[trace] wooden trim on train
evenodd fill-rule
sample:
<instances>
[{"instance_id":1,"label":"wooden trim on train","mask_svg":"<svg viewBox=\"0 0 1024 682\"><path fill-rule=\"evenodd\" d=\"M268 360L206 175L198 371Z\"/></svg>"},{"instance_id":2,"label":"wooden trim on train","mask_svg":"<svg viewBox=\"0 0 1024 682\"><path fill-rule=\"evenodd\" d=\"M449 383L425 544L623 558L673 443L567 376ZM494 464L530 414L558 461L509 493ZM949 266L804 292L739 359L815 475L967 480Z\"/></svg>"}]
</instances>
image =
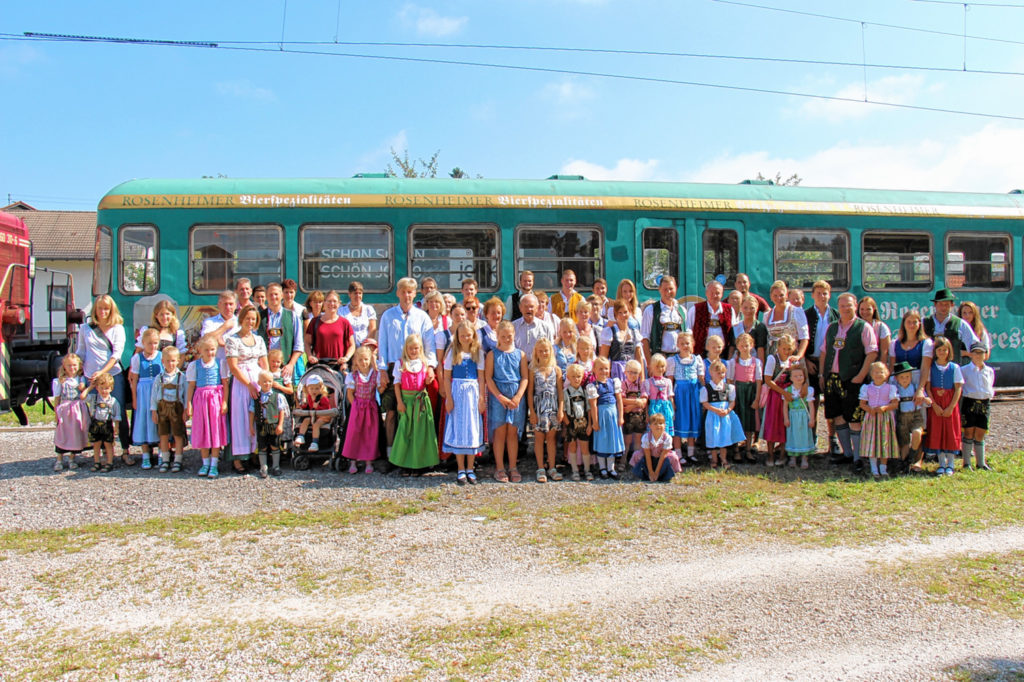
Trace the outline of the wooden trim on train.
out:
<instances>
[{"instance_id":1,"label":"wooden trim on train","mask_svg":"<svg viewBox=\"0 0 1024 682\"><path fill-rule=\"evenodd\" d=\"M691 211L708 212L896 216L954 218L1024 219L1024 208L1016 207L937 205L857 202L828 202L730 199L565 195L469 194L349 194L327 193L261 193L257 194L141 194L107 195L100 201L99 210L126 209L209 209L326 208L440 208L584 210L651 211Z\"/></svg>"}]
</instances>

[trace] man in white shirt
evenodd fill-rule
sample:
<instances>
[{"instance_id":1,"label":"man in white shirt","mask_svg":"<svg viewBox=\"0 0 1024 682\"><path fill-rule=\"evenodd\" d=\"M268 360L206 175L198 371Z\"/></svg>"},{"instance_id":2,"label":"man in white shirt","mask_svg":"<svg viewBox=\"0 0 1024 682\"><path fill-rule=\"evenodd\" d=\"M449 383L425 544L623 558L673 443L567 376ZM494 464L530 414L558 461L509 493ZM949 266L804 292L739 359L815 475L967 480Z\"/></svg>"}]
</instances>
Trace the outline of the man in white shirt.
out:
<instances>
[{"instance_id":1,"label":"man in white shirt","mask_svg":"<svg viewBox=\"0 0 1024 682\"><path fill-rule=\"evenodd\" d=\"M676 279L669 275L664 275L659 284L660 299L649 305L643 311L640 330L646 361L649 365L652 354L660 353L668 357L678 354L676 340L680 332L687 329L687 314L674 298L677 291Z\"/></svg>"},{"instance_id":2,"label":"man in white shirt","mask_svg":"<svg viewBox=\"0 0 1024 682\"><path fill-rule=\"evenodd\" d=\"M217 306L219 314L206 318L202 323L200 332L201 336L211 335L217 339L217 361L225 361L225 347L227 339L237 334L238 326L235 308L237 302L236 293L230 290L225 290L220 293Z\"/></svg>"},{"instance_id":3,"label":"man in white shirt","mask_svg":"<svg viewBox=\"0 0 1024 682\"><path fill-rule=\"evenodd\" d=\"M553 343L555 338L555 332L546 321L535 317L538 306L538 299L532 294L527 294L520 299L520 308L522 315L512 323L515 329L515 346L525 353L528 364L532 359L533 349L539 339L545 338Z\"/></svg>"}]
</instances>

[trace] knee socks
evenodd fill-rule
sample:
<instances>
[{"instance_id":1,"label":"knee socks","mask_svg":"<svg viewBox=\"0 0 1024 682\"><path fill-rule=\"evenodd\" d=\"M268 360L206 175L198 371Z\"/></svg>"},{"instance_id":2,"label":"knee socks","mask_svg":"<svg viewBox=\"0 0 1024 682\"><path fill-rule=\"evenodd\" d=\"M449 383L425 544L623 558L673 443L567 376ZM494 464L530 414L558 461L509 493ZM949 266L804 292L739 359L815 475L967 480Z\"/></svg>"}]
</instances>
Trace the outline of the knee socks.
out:
<instances>
[{"instance_id":1,"label":"knee socks","mask_svg":"<svg viewBox=\"0 0 1024 682\"><path fill-rule=\"evenodd\" d=\"M974 440L974 449L975 465L979 468L987 466L985 451L985 440Z\"/></svg>"},{"instance_id":2,"label":"knee socks","mask_svg":"<svg viewBox=\"0 0 1024 682\"><path fill-rule=\"evenodd\" d=\"M854 461L860 460L861 431L850 429L850 433L851 445L853 452Z\"/></svg>"},{"instance_id":3,"label":"knee socks","mask_svg":"<svg viewBox=\"0 0 1024 682\"><path fill-rule=\"evenodd\" d=\"M873 457L869 459L870 463L871 473L874 475L879 475L880 472L879 469L878 459Z\"/></svg>"},{"instance_id":4,"label":"knee socks","mask_svg":"<svg viewBox=\"0 0 1024 682\"><path fill-rule=\"evenodd\" d=\"M851 437L851 432L847 424L840 425L837 425L835 429L837 439L838 437L844 456L849 458L854 457L853 447Z\"/></svg>"},{"instance_id":5,"label":"knee socks","mask_svg":"<svg viewBox=\"0 0 1024 682\"><path fill-rule=\"evenodd\" d=\"M963 438L962 443L961 455L963 460L963 464L964 468L969 468L970 466L972 454L975 442L973 439ZM955 455L953 458L955 463Z\"/></svg>"},{"instance_id":6,"label":"knee socks","mask_svg":"<svg viewBox=\"0 0 1024 682\"><path fill-rule=\"evenodd\" d=\"M272 466L275 468L279 468L280 464L281 450L275 450L271 452L272 460Z\"/></svg>"}]
</instances>

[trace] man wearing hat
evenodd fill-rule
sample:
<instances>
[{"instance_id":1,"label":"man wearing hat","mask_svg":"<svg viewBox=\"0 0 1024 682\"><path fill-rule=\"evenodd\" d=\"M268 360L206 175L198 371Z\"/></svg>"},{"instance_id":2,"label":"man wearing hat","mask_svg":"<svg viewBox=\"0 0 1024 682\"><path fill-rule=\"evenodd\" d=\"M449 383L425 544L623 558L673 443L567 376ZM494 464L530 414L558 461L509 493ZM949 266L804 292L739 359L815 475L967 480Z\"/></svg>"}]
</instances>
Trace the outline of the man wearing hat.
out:
<instances>
[{"instance_id":1,"label":"man wearing hat","mask_svg":"<svg viewBox=\"0 0 1024 682\"><path fill-rule=\"evenodd\" d=\"M856 316L858 302L854 294L844 293L839 298L838 304L839 320L829 325L825 334L824 344L819 350L819 386L824 399L826 418L834 420L836 434L845 456L854 460L855 471L864 467L860 459L860 435L863 412L859 403L860 389L867 377L871 363L877 359L878 351L877 338L871 326Z\"/></svg>"},{"instance_id":2,"label":"man wearing hat","mask_svg":"<svg viewBox=\"0 0 1024 682\"><path fill-rule=\"evenodd\" d=\"M962 448L964 468L969 468L972 449L974 454L976 468L984 470L991 470L986 461L984 440L989 427L990 401L994 396L994 385L995 377L994 370L984 363L989 350L988 346L980 340L972 345L970 353L971 362L961 368L964 381L961 408L963 431Z\"/></svg>"},{"instance_id":3,"label":"man wearing hat","mask_svg":"<svg viewBox=\"0 0 1024 682\"><path fill-rule=\"evenodd\" d=\"M951 360L958 364L968 356L967 350L979 341L970 325L965 323L952 312L955 296L948 287L938 290L932 301L934 305L934 314L924 319L922 323L924 331L929 337L934 338L938 335L943 336L951 342L953 351Z\"/></svg>"}]
</instances>

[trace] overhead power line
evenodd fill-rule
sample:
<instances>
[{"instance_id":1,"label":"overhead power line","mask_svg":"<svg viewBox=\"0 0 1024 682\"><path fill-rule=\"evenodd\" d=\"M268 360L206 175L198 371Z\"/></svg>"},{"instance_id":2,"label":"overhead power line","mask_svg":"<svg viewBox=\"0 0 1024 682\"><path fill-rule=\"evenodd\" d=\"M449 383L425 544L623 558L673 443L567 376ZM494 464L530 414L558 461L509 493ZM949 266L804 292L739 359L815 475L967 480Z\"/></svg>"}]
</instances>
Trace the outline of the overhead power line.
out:
<instances>
[{"instance_id":1,"label":"overhead power line","mask_svg":"<svg viewBox=\"0 0 1024 682\"><path fill-rule=\"evenodd\" d=\"M958 39L968 39L1018 45L1024 45L1024 41L1009 39L952 32L902 25L884 23L826 14L770 6L736 0L711 0L717 3L810 17L834 21L856 24L862 26L870 26L950 37L954 37Z\"/></svg>"},{"instance_id":2,"label":"overhead power line","mask_svg":"<svg viewBox=\"0 0 1024 682\"><path fill-rule=\"evenodd\" d=\"M90 43L111 42L122 44L152 45L170 47L200 47L231 51L322 56L340 58L432 64L591 77L707 88L764 94L769 94L849 103L870 104L892 108L1007 120L1024 121L1024 116L935 107L857 98L766 88L606 72L560 68L432 58L383 55L315 50L206 43L191 44L187 41L152 41L143 39L119 38L108 40L103 37L93 36L49 38L40 33L26 39L72 41L79 40ZM0 35L0 39L7 39L5 35Z\"/></svg>"},{"instance_id":3,"label":"overhead power line","mask_svg":"<svg viewBox=\"0 0 1024 682\"><path fill-rule=\"evenodd\" d=\"M639 56L755 62L841 67L863 69L917 71L943 73L959 73L1018 77L1024 75L1022 71L933 66L929 65L856 62L837 60L794 58L693 52L553 46L467 43L445 43L378 41L283 41L284 46L325 46L401 48L453 49L600 54L623 56ZM0 33L0 39L16 40L24 36L41 39L78 40L85 42L116 42L129 44L180 45L211 47L246 46L280 46L282 42L274 40L246 41L221 40L211 41L172 41L141 39L119 39L85 36L80 37L61 34L36 33L14 34Z\"/></svg>"},{"instance_id":4,"label":"overhead power line","mask_svg":"<svg viewBox=\"0 0 1024 682\"><path fill-rule=\"evenodd\" d=\"M1024 5L1020 4L984 2L965 2L954 0L910 0L916 2L945 5L952 5L960 7L966 6L969 7L992 7L1001 8L1024 9Z\"/></svg>"}]
</instances>

